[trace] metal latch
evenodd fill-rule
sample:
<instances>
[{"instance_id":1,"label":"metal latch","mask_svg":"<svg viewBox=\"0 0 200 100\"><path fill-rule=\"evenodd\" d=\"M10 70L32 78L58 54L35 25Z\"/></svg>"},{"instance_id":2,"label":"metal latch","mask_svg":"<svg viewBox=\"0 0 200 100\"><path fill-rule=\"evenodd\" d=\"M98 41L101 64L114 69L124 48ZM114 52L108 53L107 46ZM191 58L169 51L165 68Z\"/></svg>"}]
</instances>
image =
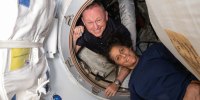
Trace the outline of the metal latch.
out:
<instances>
[{"instance_id":1,"label":"metal latch","mask_svg":"<svg viewBox=\"0 0 200 100\"><path fill-rule=\"evenodd\" d=\"M70 26L71 26L72 22L72 20L74 17L74 15L70 15L68 16L64 16L66 20L66 24Z\"/></svg>"}]
</instances>

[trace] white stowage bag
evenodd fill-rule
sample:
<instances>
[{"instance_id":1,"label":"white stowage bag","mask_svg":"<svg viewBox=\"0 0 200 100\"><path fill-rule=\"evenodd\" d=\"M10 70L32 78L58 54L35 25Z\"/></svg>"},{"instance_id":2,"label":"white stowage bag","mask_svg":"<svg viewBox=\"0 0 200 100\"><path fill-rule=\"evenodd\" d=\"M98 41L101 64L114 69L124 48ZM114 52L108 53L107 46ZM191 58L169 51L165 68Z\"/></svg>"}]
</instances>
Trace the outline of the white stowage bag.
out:
<instances>
[{"instance_id":1,"label":"white stowage bag","mask_svg":"<svg viewBox=\"0 0 200 100\"><path fill-rule=\"evenodd\" d=\"M43 41L48 34L50 29L49 28L52 22L54 15L55 4L55 0L3 0L0 4L0 11L1 15L0 20L0 75L0 100L11 100L14 96L18 100L40 100L40 92L43 92L45 95L45 91L42 89L45 84L49 82L47 73L49 69L46 58L45 53L42 46Z\"/></svg>"},{"instance_id":2,"label":"white stowage bag","mask_svg":"<svg viewBox=\"0 0 200 100\"><path fill-rule=\"evenodd\" d=\"M136 37L137 39L136 35L137 31L136 30L136 22L135 9L135 5L133 1L134 0L118 0L119 4L119 9L121 21L124 26L128 29L131 34L132 43L133 45L133 49L136 50Z\"/></svg>"},{"instance_id":3,"label":"white stowage bag","mask_svg":"<svg viewBox=\"0 0 200 100\"><path fill-rule=\"evenodd\" d=\"M88 70L92 72L93 74L98 75L104 78L105 78L114 71L115 71L115 70L117 66L111 63L103 56L94 52L89 49L85 47L84 48L83 47L79 53L78 52L78 57L88 66Z\"/></svg>"}]
</instances>

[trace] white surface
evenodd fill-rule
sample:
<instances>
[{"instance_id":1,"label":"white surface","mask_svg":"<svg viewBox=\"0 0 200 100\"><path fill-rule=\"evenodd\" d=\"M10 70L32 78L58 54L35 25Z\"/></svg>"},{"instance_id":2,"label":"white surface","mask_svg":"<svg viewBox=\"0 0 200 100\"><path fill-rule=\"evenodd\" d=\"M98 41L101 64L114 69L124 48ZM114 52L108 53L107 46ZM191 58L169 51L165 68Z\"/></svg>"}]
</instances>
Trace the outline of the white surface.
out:
<instances>
[{"instance_id":1,"label":"white surface","mask_svg":"<svg viewBox=\"0 0 200 100\"><path fill-rule=\"evenodd\" d=\"M57 51L57 43L58 39L57 41L58 31L58 19L54 18L53 21L52 30L48 37L47 42L46 40L46 44L45 47L46 45L45 49L47 50L47 57L52 58L54 58L54 55Z\"/></svg>"},{"instance_id":2,"label":"white surface","mask_svg":"<svg viewBox=\"0 0 200 100\"><path fill-rule=\"evenodd\" d=\"M75 79L72 75L70 71L69 71L67 67L61 60L58 56L56 54L54 59L48 59L50 67L50 82L51 80L50 84L51 90L45 98L45 100L51 100L54 93L61 96L62 100L105 100L102 98L98 97L87 90L80 85Z\"/></svg>"}]
</instances>

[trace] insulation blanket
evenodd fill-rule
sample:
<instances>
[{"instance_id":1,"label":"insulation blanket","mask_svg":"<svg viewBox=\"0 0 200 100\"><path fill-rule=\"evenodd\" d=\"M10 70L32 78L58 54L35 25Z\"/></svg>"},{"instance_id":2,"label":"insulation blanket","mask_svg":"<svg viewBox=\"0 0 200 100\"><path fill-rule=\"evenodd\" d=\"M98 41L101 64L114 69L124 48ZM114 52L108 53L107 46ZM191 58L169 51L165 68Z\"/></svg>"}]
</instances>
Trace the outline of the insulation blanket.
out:
<instances>
[{"instance_id":1,"label":"insulation blanket","mask_svg":"<svg viewBox=\"0 0 200 100\"><path fill-rule=\"evenodd\" d=\"M36 92L37 87L48 78L46 74L49 68L47 63L45 54L42 45L45 38L48 34L50 29L49 28L52 22L54 16L55 0L3 0L0 4L0 14L1 12L0 25L1 29L0 30L0 70L0 100L11 100L14 96L18 100L36 100L40 98Z\"/></svg>"},{"instance_id":2,"label":"insulation blanket","mask_svg":"<svg viewBox=\"0 0 200 100\"><path fill-rule=\"evenodd\" d=\"M160 39L169 50L185 65L187 69L191 72L199 79L200 79L200 48L199 43L200 45L200 12L197 10L200 9L200 1L198 0L146 0L147 8L148 6L148 11L152 25L156 33Z\"/></svg>"}]
</instances>

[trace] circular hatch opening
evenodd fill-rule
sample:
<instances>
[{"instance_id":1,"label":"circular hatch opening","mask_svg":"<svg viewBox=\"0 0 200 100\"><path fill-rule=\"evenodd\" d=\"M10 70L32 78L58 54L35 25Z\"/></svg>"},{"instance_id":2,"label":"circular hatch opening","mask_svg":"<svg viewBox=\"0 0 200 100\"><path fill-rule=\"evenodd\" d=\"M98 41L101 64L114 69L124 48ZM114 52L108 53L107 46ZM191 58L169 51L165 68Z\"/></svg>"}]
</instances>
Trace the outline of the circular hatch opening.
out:
<instances>
[{"instance_id":1,"label":"circular hatch opening","mask_svg":"<svg viewBox=\"0 0 200 100\"><path fill-rule=\"evenodd\" d=\"M105 98L104 91L107 86L114 81L117 74L117 68L113 69L110 73L105 76L107 77L98 77L95 72L92 72L88 64L80 59L75 53L75 49L73 46L73 41L72 37L73 31L75 27L80 20L80 16L82 12L93 0L87 0L78 7L71 5L67 10L67 11L64 16L64 20L61 27L61 33L59 37L59 43L60 47L59 48L61 52L61 56L62 56L66 64L66 66L70 71L79 83L85 88L94 94L99 96ZM121 21L120 18L118 2L115 0L102 0L102 2L111 17L116 20ZM116 95L114 98L129 98L129 92L128 87L124 86L126 87L121 86ZM142 20L146 22L139 21L139 28L136 28L142 31L137 34L141 34L145 32L143 30L147 30L153 28L151 27L149 28L144 26L150 26L150 23L146 23L149 21L148 20ZM137 41L139 43L137 48L142 44L141 41ZM141 3L145 5L145 2ZM148 32L149 33L147 34L152 33L154 32ZM85 57L89 57L91 55L89 55ZM143 26L141 25L146 24ZM144 15L148 13L143 14ZM128 83L129 82L125 83L128 84ZM71 1L74 2L76 1Z\"/></svg>"}]
</instances>

